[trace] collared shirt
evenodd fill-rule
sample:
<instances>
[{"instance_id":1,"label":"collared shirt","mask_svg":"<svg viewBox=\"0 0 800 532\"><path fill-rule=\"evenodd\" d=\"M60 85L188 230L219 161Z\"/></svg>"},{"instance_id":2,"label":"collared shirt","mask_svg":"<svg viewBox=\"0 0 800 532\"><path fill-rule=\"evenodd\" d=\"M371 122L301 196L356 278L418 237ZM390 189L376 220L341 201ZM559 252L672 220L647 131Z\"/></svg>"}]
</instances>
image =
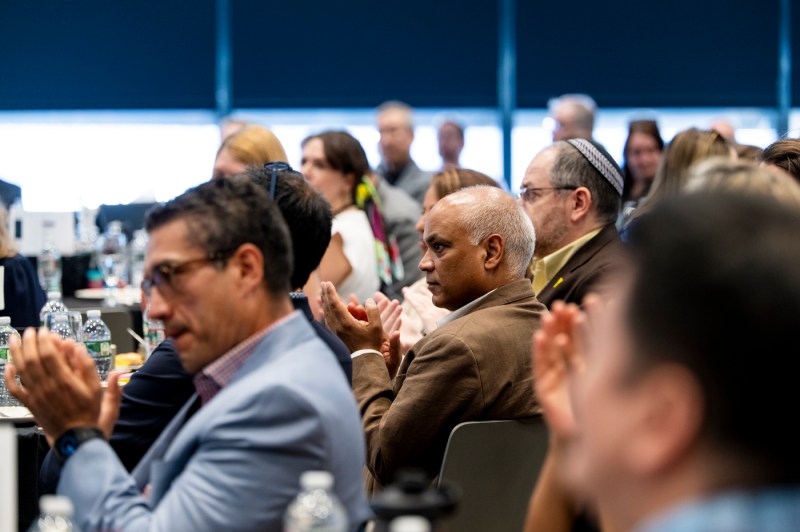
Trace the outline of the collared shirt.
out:
<instances>
[{"instance_id":1,"label":"collared shirt","mask_svg":"<svg viewBox=\"0 0 800 532\"><path fill-rule=\"evenodd\" d=\"M495 289L466 304L448 315L437 321L437 326L440 327L461 317L465 316L474 310L491 294L497 289Z\"/></svg>"},{"instance_id":2,"label":"collared shirt","mask_svg":"<svg viewBox=\"0 0 800 532\"><path fill-rule=\"evenodd\" d=\"M253 353L257 345L275 329L294 317L299 311L295 311L276 321L264 329L252 335L219 358L209 364L193 377L194 385L203 405L207 404L221 389L231 382L240 369Z\"/></svg>"},{"instance_id":3,"label":"collared shirt","mask_svg":"<svg viewBox=\"0 0 800 532\"><path fill-rule=\"evenodd\" d=\"M544 257L533 262L533 280L532 285L534 292L538 295L545 287L555 274L559 272L579 249L602 231L603 226L590 232L552 253Z\"/></svg>"}]
</instances>

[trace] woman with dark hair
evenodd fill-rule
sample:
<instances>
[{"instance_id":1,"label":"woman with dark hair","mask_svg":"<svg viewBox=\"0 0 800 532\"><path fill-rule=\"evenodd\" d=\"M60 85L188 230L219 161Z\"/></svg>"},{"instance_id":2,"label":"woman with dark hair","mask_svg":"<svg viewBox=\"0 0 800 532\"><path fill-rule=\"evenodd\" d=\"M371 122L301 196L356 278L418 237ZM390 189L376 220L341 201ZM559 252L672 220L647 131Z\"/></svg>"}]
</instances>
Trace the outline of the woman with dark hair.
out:
<instances>
[{"instance_id":1,"label":"woman with dark hair","mask_svg":"<svg viewBox=\"0 0 800 532\"><path fill-rule=\"evenodd\" d=\"M664 146L657 124L654 120L636 120L629 123L629 133L624 148L624 160L623 171L624 175L623 204L627 202L636 202L647 195L654 180Z\"/></svg>"},{"instance_id":2,"label":"woman with dark hair","mask_svg":"<svg viewBox=\"0 0 800 532\"><path fill-rule=\"evenodd\" d=\"M302 143L302 174L329 201L334 216L331 241L318 269L320 281L331 281L339 293L346 297L353 294L362 302L380 289L381 281L379 276L374 233L368 214L357 206L357 191L364 178L371 172L365 152L359 142L348 133L341 131L328 131L307 137Z\"/></svg>"}]
</instances>

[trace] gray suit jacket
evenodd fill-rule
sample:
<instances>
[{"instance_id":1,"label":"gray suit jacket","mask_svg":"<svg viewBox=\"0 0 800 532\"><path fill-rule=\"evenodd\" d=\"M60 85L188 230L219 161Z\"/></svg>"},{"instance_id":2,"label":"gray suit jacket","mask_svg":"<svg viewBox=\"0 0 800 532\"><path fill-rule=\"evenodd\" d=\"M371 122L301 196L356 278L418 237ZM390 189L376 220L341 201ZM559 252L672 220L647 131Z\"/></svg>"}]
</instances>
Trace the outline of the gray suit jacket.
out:
<instances>
[{"instance_id":1,"label":"gray suit jacket","mask_svg":"<svg viewBox=\"0 0 800 532\"><path fill-rule=\"evenodd\" d=\"M393 184L393 186L398 187L404 190L421 205L433 174L430 172L421 170L412 159L410 160ZM382 162L377 169L378 174L385 178L386 174L386 168Z\"/></svg>"},{"instance_id":2,"label":"gray suit jacket","mask_svg":"<svg viewBox=\"0 0 800 532\"><path fill-rule=\"evenodd\" d=\"M375 355L363 355L353 360L353 389L359 404L367 440L367 489L373 492L391 481L398 470L404 467L421 467L433 478L438 474L449 435L457 424L469 421L529 418L540 412L532 387L531 358L531 338L547 308L536 300L529 280L522 279L498 288L469 313L442 326L416 343L406 355L394 380L390 380L383 358Z\"/></svg>"},{"instance_id":3,"label":"gray suit jacket","mask_svg":"<svg viewBox=\"0 0 800 532\"><path fill-rule=\"evenodd\" d=\"M376 188L382 204L383 209L382 213L387 231L395 236L400 252L404 270L404 279L387 287L387 295L391 298L403 299L401 289L412 284L422 276L418 266L422 256L419 244L419 234L416 230L415 226L421 215L421 206L403 190L389 184L384 178L378 178Z\"/></svg>"},{"instance_id":4,"label":"gray suit jacket","mask_svg":"<svg viewBox=\"0 0 800 532\"><path fill-rule=\"evenodd\" d=\"M335 359L301 314L297 313L265 337L231 382L187 421L186 416L197 396L193 396L154 444L130 476L108 444L100 439L84 443L64 466L57 493L71 497L80 530L171 531L218 531L281 530L283 512L299 490L299 475L306 470L328 470L335 476L334 490L348 512L353 530L370 516L360 476L364 461L364 443L356 406ZM141 495L143 486L150 484L149 496Z\"/></svg>"}]
</instances>

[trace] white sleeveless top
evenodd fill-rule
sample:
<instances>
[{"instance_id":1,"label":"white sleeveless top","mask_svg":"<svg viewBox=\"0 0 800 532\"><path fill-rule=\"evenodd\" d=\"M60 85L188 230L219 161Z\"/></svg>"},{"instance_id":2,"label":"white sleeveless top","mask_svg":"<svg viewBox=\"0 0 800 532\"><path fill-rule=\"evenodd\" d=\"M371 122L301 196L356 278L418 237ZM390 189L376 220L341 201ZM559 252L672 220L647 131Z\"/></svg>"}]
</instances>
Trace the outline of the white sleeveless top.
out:
<instances>
[{"instance_id":1,"label":"white sleeveless top","mask_svg":"<svg viewBox=\"0 0 800 532\"><path fill-rule=\"evenodd\" d=\"M343 241L343 252L350 263L352 270L349 276L337 286L337 291L343 300L347 301L351 293L355 294L362 303L380 289L380 282L377 271L377 263L375 255L375 241L369 221L366 215L361 209L351 208L340 213L335 216L332 223L332 235L340 234Z\"/></svg>"}]
</instances>

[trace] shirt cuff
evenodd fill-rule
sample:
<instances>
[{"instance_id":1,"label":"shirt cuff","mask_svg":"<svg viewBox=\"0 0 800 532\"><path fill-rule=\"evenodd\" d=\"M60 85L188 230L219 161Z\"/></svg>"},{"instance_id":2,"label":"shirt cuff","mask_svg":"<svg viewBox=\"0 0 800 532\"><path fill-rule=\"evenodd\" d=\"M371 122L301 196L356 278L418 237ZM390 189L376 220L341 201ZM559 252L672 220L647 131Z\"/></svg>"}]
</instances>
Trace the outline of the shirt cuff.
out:
<instances>
[{"instance_id":1,"label":"shirt cuff","mask_svg":"<svg viewBox=\"0 0 800 532\"><path fill-rule=\"evenodd\" d=\"M351 353L351 359L354 359L363 355L368 354L375 354L382 357L382 355L379 351L372 349L362 349Z\"/></svg>"}]
</instances>

